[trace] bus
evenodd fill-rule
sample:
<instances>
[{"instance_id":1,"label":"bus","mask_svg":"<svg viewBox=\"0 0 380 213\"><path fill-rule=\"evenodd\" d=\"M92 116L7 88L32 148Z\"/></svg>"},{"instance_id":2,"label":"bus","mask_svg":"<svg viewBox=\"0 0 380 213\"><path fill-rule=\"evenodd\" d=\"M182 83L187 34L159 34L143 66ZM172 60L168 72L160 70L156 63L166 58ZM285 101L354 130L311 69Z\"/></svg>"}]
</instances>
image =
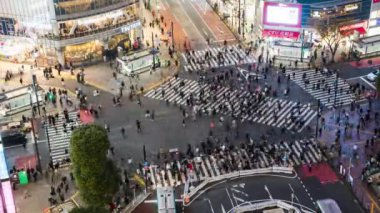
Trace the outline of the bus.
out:
<instances>
[{"instance_id":1,"label":"bus","mask_svg":"<svg viewBox=\"0 0 380 213\"><path fill-rule=\"evenodd\" d=\"M342 212L335 200L331 199L325 199L321 200L319 200L318 199L317 204L319 208L321 213L342 213Z\"/></svg>"},{"instance_id":2,"label":"bus","mask_svg":"<svg viewBox=\"0 0 380 213\"><path fill-rule=\"evenodd\" d=\"M158 212L161 213L175 213L176 211L175 207L175 203L174 188L172 187L158 187L157 190L157 196Z\"/></svg>"}]
</instances>

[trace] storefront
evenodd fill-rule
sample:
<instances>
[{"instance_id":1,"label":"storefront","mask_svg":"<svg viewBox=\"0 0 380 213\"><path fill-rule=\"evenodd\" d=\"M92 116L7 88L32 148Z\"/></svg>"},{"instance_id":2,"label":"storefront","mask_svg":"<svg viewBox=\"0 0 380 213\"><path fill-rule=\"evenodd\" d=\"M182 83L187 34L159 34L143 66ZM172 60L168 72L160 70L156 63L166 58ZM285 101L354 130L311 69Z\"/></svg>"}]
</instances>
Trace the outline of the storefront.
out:
<instances>
[{"instance_id":1,"label":"storefront","mask_svg":"<svg viewBox=\"0 0 380 213\"><path fill-rule=\"evenodd\" d=\"M64 57L66 62L70 63L91 62L98 61L102 60L103 56L104 45L101 41L97 40L93 41L92 41L85 43L76 45L66 46L64 49Z\"/></svg>"},{"instance_id":2,"label":"storefront","mask_svg":"<svg viewBox=\"0 0 380 213\"><path fill-rule=\"evenodd\" d=\"M0 60L11 61L16 63L19 62L23 62L36 56L34 53L37 53L33 50L35 50L35 46L36 46L33 40L34 39L21 37L7 36L1 36L0 34Z\"/></svg>"},{"instance_id":3,"label":"storefront","mask_svg":"<svg viewBox=\"0 0 380 213\"><path fill-rule=\"evenodd\" d=\"M371 36L380 35L380 0L373 0L371 8L371 10L369 22L369 26L367 34L367 36Z\"/></svg>"}]
</instances>

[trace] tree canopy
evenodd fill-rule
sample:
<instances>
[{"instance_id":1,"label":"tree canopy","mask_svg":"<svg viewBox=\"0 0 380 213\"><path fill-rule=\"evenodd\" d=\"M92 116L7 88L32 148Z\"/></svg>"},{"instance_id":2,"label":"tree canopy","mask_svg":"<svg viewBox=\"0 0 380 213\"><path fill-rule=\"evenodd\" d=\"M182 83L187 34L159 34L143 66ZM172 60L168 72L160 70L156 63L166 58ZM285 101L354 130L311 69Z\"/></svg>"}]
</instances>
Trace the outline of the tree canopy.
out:
<instances>
[{"instance_id":1,"label":"tree canopy","mask_svg":"<svg viewBox=\"0 0 380 213\"><path fill-rule=\"evenodd\" d=\"M339 31L339 26L336 24L331 24L327 25L319 25L317 28L318 31L322 39L327 45L331 53L332 61L333 63L336 52L338 49L340 45L340 43L343 38L343 37Z\"/></svg>"},{"instance_id":2,"label":"tree canopy","mask_svg":"<svg viewBox=\"0 0 380 213\"><path fill-rule=\"evenodd\" d=\"M88 206L90 207L86 207L74 208L74 209L69 212L71 213L106 213L110 212L106 209L102 207L96 206Z\"/></svg>"},{"instance_id":3,"label":"tree canopy","mask_svg":"<svg viewBox=\"0 0 380 213\"><path fill-rule=\"evenodd\" d=\"M73 172L77 186L82 197L85 202L91 205L97 206L101 206L110 202L113 196L118 190L120 179L120 172L111 160L107 158L107 154L110 144L105 129L96 125L87 125L76 129L71 136L71 150L70 154L73 165Z\"/></svg>"}]
</instances>

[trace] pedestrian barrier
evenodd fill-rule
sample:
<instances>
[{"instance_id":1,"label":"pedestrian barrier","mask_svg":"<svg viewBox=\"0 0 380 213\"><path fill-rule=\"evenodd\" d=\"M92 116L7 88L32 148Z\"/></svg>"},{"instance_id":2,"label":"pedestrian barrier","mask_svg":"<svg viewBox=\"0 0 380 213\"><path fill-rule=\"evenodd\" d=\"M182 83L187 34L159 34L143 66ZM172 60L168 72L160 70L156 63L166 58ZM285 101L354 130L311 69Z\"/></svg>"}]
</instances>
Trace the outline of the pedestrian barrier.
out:
<instances>
[{"instance_id":1,"label":"pedestrian barrier","mask_svg":"<svg viewBox=\"0 0 380 213\"><path fill-rule=\"evenodd\" d=\"M151 193L143 193L139 194L136 198L131 201L122 212L124 213L128 213L133 212L133 210L143 202L150 194Z\"/></svg>"},{"instance_id":2,"label":"pedestrian barrier","mask_svg":"<svg viewBox=\"0 0 380 213\"><path fill-rule=\"evenodd\" d=\"M278 174L292 174L294 170L293 171L293 167L271 167L267 168L263 168L248 170L239 171L233 172L215 177L207 178L200 184L188 193L185 190L184 197L184 198L187 197L191 200L192 197L208 184L228 179L245 177L254 175L263 174L275 173ZM184 200L184 205L188 205L188 204L187 202L186 204Z\"/></svg>"}]
</instances>

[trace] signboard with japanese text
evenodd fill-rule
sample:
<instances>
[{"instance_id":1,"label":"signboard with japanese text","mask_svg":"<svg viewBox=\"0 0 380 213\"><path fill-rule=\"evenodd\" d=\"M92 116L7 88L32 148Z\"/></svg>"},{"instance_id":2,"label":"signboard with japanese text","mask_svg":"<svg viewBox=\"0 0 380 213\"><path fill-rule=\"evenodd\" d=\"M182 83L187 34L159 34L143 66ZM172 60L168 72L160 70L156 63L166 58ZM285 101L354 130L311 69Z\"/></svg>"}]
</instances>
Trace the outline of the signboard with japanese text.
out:
<instances>
[{"instance_id":1,"label":"signboard with japanese text","mask_svg":"<svg viewBox=\"0 0 380 213\"><path fill-rule=\"evenodd\" d=\"M285 38L297 40L300 36L300 32L286 31L282 30L278 30L264 29L262 32L263 37L268 37Z\"/></svg>"}]
</instances>

